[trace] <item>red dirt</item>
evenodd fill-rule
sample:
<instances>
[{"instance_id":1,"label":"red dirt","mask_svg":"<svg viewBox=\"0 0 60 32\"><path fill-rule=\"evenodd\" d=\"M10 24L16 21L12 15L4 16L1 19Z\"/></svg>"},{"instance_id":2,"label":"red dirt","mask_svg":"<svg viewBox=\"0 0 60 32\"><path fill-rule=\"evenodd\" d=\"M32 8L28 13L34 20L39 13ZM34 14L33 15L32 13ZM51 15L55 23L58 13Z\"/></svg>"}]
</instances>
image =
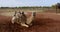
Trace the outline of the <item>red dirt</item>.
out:
<instances>
[{"instance_id":1,"label":"red dirt","mask_svg":"<svg viewBox=\"0 0 60 32\"><path fill-rule=\"evenodd\" d=\"M11 17L1 16L0 17L0 32L60 32L60 22L59 18L60 20L60 15L49 13L39 13L41 14L37 13L36 16L36 17L32 23L34 24L32 26L28 28L24 27L22 27L18 24L17 23L13 24L11 24L11 23L10 20L11 22Z\"/></svg>"}]
</instances>

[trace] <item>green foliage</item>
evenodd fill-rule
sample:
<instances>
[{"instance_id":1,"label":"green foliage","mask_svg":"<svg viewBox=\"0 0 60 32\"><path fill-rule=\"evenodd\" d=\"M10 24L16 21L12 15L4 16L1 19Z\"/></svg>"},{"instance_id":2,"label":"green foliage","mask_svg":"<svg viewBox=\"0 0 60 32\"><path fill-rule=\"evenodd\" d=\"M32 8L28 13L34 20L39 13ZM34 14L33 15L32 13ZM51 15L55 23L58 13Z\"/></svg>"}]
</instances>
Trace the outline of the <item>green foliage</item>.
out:
<instances>
[{"instance_id":1,"label":"green foliage","mask_svg":"<svg viewBox=\"0 0 60 32\"><path fill-rule=\"evenodd\" d=\"M51 6L53 7L51 8L56 8L57 7L56 4Z\"/></svg>"},{"instance_id":2,"label":"green foliage","mask_svg":"<svg viewBox=\"0 0 60 32\"><path fill-rule=\"evenodd\" d=\"M58 4L52 5L52 8L56 8L60 9L60 3L56 3Z\"/></svg>"}]
</instances>

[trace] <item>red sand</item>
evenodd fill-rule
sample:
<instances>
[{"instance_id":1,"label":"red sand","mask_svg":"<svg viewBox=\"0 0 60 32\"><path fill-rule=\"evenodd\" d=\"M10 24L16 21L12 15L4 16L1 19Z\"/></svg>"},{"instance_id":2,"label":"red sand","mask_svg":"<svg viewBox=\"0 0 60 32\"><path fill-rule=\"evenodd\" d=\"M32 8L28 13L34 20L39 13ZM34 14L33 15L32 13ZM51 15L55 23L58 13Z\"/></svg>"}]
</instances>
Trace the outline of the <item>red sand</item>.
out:
<instances>
[{"instance_id":1,"label":"red sand","mask_svg":"<svg viewBox=\"0 0 60 32\"><path fill-rule=\"evenodd\" d=\"M18 24L17 23L13 24L11 24L11 23L10 20L11 22L11 17L1 16L0 17L0 32L60 32L60 22L59 18L60 20L60 15L53 14L49 13L40 13L42 14L37 13L36 16L35 20L32 22L34 24L32 26L28 28L24 27L22 27Z\"/></svg>"}]
</instances>

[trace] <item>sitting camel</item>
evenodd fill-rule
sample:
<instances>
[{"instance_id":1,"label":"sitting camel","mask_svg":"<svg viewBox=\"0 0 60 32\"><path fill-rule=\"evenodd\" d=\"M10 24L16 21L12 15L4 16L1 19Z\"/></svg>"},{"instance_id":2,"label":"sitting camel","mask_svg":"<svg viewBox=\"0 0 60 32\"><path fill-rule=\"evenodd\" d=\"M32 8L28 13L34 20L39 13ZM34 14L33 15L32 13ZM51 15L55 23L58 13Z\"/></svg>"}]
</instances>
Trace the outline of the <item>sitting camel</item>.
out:
<instances>
[{"instance_id":1,"label":"sitting camel","mask_svg":"<svg viewBox=\"0 0 60 32\"><path fill-rule=\"evenodd\" d=\"M29 26L34 18L34 13L36 12L32 12L31 16L29 18L25 17L28 16L24 14L26 13L22 12L23 13L19 12L18 13L16 12L14 16L12 18L12 22L14 25L14 21L15 22L21 25L22 26L29 27Z\"/></svg>"}]
</instances>

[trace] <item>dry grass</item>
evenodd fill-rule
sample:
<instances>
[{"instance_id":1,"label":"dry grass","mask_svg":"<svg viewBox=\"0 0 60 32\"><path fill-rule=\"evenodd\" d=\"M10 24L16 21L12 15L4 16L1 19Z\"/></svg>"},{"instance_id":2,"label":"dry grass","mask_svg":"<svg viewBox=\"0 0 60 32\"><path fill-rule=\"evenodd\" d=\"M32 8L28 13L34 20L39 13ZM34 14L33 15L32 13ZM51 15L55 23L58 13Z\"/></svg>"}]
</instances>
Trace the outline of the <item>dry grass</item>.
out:
<instances>
[{"instance_id":1,"label":"dry grass","mask_svg":"<svg viewBox=\"0 0 60 32\"><path fill-rule=\"evenodd\" d=\"M11 18L11 17L4 16L0 16L0 32L60 32L60 20L57 19L60 19L60 15L58 15L54 13L39 13L41 14L37 13L36 16L35 20L32 22L34 24L32 26L28 28L24 27L22 27L18 24L17 23L13 24L10 22ZM1 21L2 21L2 22L1 23Z\"/></svg>"}]
</instances>

